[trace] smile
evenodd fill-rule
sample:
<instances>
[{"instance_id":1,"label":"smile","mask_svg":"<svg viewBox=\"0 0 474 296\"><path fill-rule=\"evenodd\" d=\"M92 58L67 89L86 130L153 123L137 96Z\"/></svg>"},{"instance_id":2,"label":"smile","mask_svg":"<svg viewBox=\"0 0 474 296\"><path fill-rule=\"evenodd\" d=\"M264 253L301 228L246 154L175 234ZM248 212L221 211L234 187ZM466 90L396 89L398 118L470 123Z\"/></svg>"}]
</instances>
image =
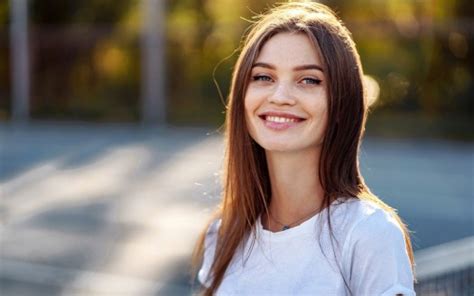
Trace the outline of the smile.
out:
<instances>
[{"instance_id":1,"label":"smile","mask_svg":"<svg viewBox=\"0 0 474 296\"><path fill-rule=\"evenodd\" d=\"M299 120L295 118L280 117L276 116L265 116L265 120L268 121L273 122L277 122L281 123L286 122L296 122Z\"/></svg>"},{"instance_id":2,"label":"smile","mask_svg":"<svg viewBox=\"0 0 474 296\"><path fill-rule=\"evenodd\" d=\"M290 114L263 114L259 116L262 119L264 126L274 131L282 131L298 125L303 121L306 119Z\"/></svg>"}]
</instances>

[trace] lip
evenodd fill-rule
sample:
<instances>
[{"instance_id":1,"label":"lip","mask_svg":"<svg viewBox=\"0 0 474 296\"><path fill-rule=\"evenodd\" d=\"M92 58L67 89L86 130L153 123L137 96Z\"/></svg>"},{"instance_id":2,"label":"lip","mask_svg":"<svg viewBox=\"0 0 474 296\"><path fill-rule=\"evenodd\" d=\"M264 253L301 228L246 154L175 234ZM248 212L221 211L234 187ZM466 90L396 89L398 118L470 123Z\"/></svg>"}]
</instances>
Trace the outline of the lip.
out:
<instances>
[{"instance_id":1,"label":"lip","mask_svg":"<svg viewBox=\"0 0 474 296\"><path fill-rule=\"evenodd\" d=\"M262 121L265 127L266 127L274 131L282 131L296 126L302 123L306 118L301 117L291 113L285 112L271 111L267 111L269 112L265 112L258 114L258 116ZM297 121L291 122L279 122L267 121L266 118L268 116L282 117L285 118L294 119Z\"/></svg>"},{"instance_id":2,"label":"lip","mask_svg":"<svg viewBox=\"0 0 474 296\"><path fill-rule=\"evenodd\" d=\"M263 112L257 115L260 117L260 118L268 116L284 117L285 118L296 119L300 121L305 120L305 118L300 116L295 115L295 114L287 112L275 111L266 111L268 112Z\"/></svg>"}]
</instances>

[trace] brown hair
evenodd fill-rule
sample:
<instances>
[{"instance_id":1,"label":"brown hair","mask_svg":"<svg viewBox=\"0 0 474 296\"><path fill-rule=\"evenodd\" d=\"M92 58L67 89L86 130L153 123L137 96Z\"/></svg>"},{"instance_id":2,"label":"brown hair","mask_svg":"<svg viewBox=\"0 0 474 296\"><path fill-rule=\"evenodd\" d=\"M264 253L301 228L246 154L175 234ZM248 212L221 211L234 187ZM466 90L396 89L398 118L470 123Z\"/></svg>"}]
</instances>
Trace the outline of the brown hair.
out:
<instances>
[{"instance_id":1,"label":"brown hair","mask_svg":"<svg viewBox=\"0 0 474 296\"><path fill-rule=\"evenodd\" d=\"M223 199L212 221L217 218L221 219L214 259L210 271L212 278L210 286L204 290L204 295L211 295L217 290L223 279L226 270L237 249L254 231L256 219L266 210L271 198L270 181L264 149L255 142L249 134L245 123L244 100L252 66L265 42L278 33L290 32L307 34L322 58L324 70L328 84L328 122L324 137L320 159L319 176L324 192L323 206L330 207L330 202L337 198L357 198L375 203L388 212L396 219L404 233L407 253L414 268L413 254L408 229L397 215L396 211L370 192L359 171L358 152L364 129L368 109L363 82L363 74L360 59L350 33L338 18L327 6L313 2L301 1L283 4L272 9L251 26L249 31L244 38L243 48L234 68L227 109L225 138L226 145L223 180ZM202 261L207 227L199 239L193 256L194 276ZM330 214L327 221L331 228Z\"/></svg>"}]
</instances>

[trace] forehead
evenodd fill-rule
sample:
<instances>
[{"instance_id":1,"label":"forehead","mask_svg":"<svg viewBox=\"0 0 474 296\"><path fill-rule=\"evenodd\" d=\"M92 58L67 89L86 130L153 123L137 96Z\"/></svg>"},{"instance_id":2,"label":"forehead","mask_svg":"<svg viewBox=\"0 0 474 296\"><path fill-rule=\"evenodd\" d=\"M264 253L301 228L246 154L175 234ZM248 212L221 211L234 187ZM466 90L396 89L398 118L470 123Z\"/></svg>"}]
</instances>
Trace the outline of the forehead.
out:
<instances>
[{"instance_id":1,"label":"forehead","mask_svg":"<svg viewBox=\"0 0 474 296\"><path fill-rule=\"evenodd\" d=\"M255 62L261 62L274 64L284 66L286 65L291 66L309 64L313 64L322 65L321 59L313 43L305 33L290 33L286 32L284 33L279 33L270 38L263 46Z\"/></svg>"}]
</instances>

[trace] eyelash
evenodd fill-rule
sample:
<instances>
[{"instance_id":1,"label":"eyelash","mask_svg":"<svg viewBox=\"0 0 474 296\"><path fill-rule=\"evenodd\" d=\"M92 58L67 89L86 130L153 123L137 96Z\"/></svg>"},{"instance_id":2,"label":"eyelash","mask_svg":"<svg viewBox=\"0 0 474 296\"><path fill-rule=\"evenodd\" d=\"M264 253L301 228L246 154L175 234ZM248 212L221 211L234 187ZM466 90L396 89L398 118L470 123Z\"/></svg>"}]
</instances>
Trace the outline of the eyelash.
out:
<instances>
[{"instance_id":1,"label":"eyelash","mask_svg":"<svg viewBox=\"0 0 474 296\"><path fill-rule=\"evenodd\" d=\"M253 82L254 81L262 81L267 82L272 80L273 79L269 76L265 75L256 75L252 77ZM304 83L307 84L311 84L320 85L322 81L323 80L312 78L303 78L302 81L309 81L309 83Z\"/></svg>"},{"instance_id":2,"label":"eyelash","mask_svg":"<svg viewBox=\"0 0 474 296\"><path fill-rule=\"evenodd\" d=\"M312 78L304 78L303 81L310 81L312 82L308 84L311 84L320 85L322 81L323 80Z\"/></svg>"},{"instance_id":3,"label":"eyelash","mask_svg":"<svg viewBox=\"0 0 474 296\"><path fill-rule=\"evenodd\" d=\"M266 75L256 75L252 77L253 81L263 81L268 82L266 81L271 81L271 77Z\"/></svg>"}]
</instances>

